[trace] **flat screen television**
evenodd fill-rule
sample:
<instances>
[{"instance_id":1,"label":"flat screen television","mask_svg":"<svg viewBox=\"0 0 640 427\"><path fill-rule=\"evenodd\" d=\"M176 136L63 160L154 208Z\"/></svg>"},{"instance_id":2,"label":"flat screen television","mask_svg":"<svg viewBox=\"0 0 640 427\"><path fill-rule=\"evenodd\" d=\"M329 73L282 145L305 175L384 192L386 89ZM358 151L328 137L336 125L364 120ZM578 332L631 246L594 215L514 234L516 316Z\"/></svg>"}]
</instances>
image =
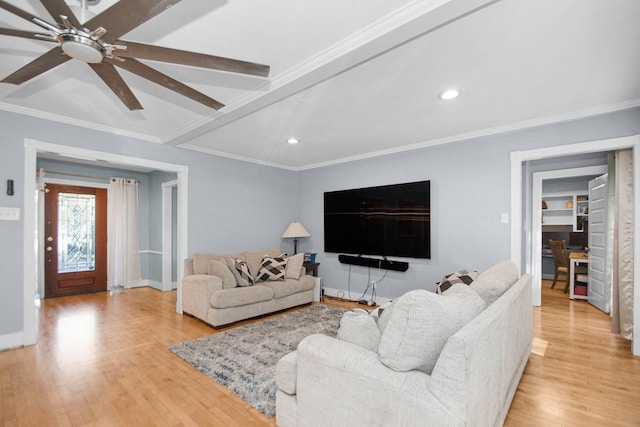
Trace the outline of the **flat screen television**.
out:
<instances>
[{"instance_id":1,"label":"flat screen television","mask_svg":"<svg viewBox=\"0 0 640 427\"><path fill-rule=\"evenodd\" d=\"M430 181L415 182L328 192L324 192L324 252L364 255L393 256L415 258L430 258Z\"/></svg>"}]
</instances>

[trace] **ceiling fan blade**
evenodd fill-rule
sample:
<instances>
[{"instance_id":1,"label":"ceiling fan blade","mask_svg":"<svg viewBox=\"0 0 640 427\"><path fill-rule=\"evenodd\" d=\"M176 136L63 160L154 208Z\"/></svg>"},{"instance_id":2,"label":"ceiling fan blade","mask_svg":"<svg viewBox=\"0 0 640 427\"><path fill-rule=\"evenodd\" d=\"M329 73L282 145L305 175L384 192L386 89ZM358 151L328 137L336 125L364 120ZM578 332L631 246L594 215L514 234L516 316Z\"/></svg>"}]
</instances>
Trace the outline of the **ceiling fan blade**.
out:
<instances>
[{"instance_id":1,"label":"ceiling fan blade","mask_svg":"<svg viewBox=\"0 0 640 427\"><path fill-rule=\"evenodd\" d=\"M189 98L201 103L206 106L216 110L225 106L223 104L162 73L132 58L121 62L107 59L104 60L144 78L164 87Z\"/></svg>"},{"instance_id":2,"label":"ceiling fan blade","mask_svg":"<svg viewBox=\"0 0 640 427\"><path fill-rule=\"evenodd\" d=\"M116 39L132 30L143 23L171 7L181 0L120 0L109 8L85 23L86 27L92 29L103 27L108 29L108 33L102 38L106 41L111 42Z\"/></svg>"},{"instance_id":3,"label":"ceiling fan blade","mask_svg":"<svg viewBox=\"0 0 640 427\"><path fill-rule=\"evenodd\" d=\"M117 55L121 57L144 59L212 69L245 74L263 77L267 77L271 68L266 65L209 55L174 49L155 46L140 43L118 40L114 44L122 44L128 47L126 51L118 51Z\"/></svg>"},{"instance_id":4,"label":"ceiling fan blade","mask_svg":"<svg viewBox=\"0 0 640 427\"><path fill-rule=\"evenodd\" d=\"M1 81L5 83L18 84L23 83L49 70L54 68L71 59L71 57L64 55L60 47L56 47L54 48L5 78Z\"/></svg>"},{"instance_id":5,"label":"ceiling fan blade","mask_svg":"<svg viewBox=\"0 0 640 427\"><path fill-rule=\"evenodd\" d=\"M19 30L10 29L4 28L0 28L0 35L12 36L16 37L27 38L46 41L51 41L42 37L47 37L47 35L40 35L40 37L32 32Z\"/></svg>"},{"instance_id":6,"label":"ceiling fan blade","mask_svg":"<svg viewBox=\"0 0 640 427\"><path fill-rule=\"evenodd\" d=\"M131 110L142 110L143 108L129 87L113 65L109 63L101 62L103 63L90 63L88 64L121 101Z\"/></svg>"},{"instance_id":7,"label":"ceiling fan blade","mask_svg":"<svg viewBox=\"0 0 640 427\"><path fill-rule=\"evenodd\" d=\"M33 22L33 19L37 17L21 9L10 4L5 1L0 0L0 8L4 9L30 22Z\"/></svg>"},{"instance_id":8,"label":"ceiling fan blade","mask_svg":"<svg viewBox=\"0 0 640 427\"><path fill-rule=\"evenodd\" d=\"M64 0L40 0L43 5L58 24L64 26L64 21L60 18L60 14L66 16L71 24L76 28L81 29L83 26L79 21L70 8Z\"/></svg>"}]
</instances>

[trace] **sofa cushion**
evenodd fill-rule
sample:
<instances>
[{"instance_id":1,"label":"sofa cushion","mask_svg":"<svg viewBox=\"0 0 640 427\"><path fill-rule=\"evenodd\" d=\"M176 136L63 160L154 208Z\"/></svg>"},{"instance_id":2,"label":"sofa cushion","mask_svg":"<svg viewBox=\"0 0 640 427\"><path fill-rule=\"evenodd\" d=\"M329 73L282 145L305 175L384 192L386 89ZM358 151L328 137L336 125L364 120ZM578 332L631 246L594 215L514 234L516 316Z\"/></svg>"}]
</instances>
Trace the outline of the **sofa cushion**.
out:
<instances>
[{"instance_id":1,"label":"sofa cushion","mask_svg":"<svg viewBox=\"0 0 640 427\"><path fill-rule=\"evenodd\" d=\"M229 257L231 255L206 254L194 254L193 259L193 266L194 274L208 274L208 270L209 264L212 260L222 260Z\"/></svg>"},{"instance_id":2,"label":"sofa cushion","mask_svg":"<svg viewBox=\"0 0 640 427\"><path fill-rule=\"evenodd\" d=\"M475 271L470 272L465 269L463 269L445 276L437 285L437 293L441 294L447 291L453 284L458 283L463 283L469 285L477 278L479 273Z\"/></svg>"},{"instance_id":3,"label":"sofa cushion","mask_svg":"<svg viewBox=\"0 0 640 427\"><path fill-rule=\"evenodd\" d=\"M277 257L264 257L262 261L256 278L256 282L277 281L283 281L285 278L285 272L287 264L287 259L286 254L282 254Z\"/></svg>"},{"instance_id":4,"label":"sofa cushion","mask_svg":"<svg viewBox=\"0 0 640 427\"><path fill-rule=\"evenodd\" d=\"M311 276L300 277L300 280L286 279L285 281L269 282L261 282L260 285L268 287L274 291L274 298L281 298L301 292L312 290L315 285L315 279Z\"/></svg>"},{"instance_id":5,"label":"sofa cushion","mask_svg":"<svg viewBox=\"0 0 640 427\"><path fill-rule=\"evenodd\" d=\"M210 299L210 303L211 307L219 309L236 307L270 300L273 298L274 294L273 290L268 287L259 285L248 287L238 287L230 289L223 289L213 293Z\"/></svg>"},{"instance_id":6,"label":"sofa cushion","mask_svg":"<svg viewBox=\"0 0 640 427\"><path fill-rule=\"evenodd\" d=\"M238 286L243 287L254 286L254 279L250 272L249 268L246 262L242 260L235 258L228 258L227 261L229 268L233 274L236 280Z\"/></svg>"},{"instance_id":7,"label":"sofa cushion","mask_svg":"<svg viewBox=\"0 0 640 427\"><path fill-rule=\"evenodd\" d=\"M340 321L340 325L337 334L338 339L354 344L372 351L377 351L380 340L380 332L378 328L374 317L370 315L367 311L360 309L354 309L344 313Z\"/></svg>"},{"instance_id":8,"label":"sofa cushion","mask_svg":"<svg viewBox=\"0 0 640 427\"><path fill-rule=\"evenodd\" d=\"M423 290L415 290L407 293L396 300L391 311L387 326L382 334L379 347L380 361L388 367L397 371L407 371L416 369L431 374L439 355L447 340L451 336L483 310L486 306L481 297L473 292L461 294L441 295Z\"/></svg>"},{"instance_id":9,"label":"sofa cushion","mask_svg":"<svg viewBox=\"0 0 640 427\"><path fill-rule=\"evenodd\" d=\"M289 257L287 261L287 265L285 275L286 279L299 279L302 273L302 269L304 260L304 253L299 253Z\"/></svg>"},{"instance_id":10,"label":"sofa cushion","mask_svg":"<svg viewBox=\"0 0 640 427\"><path fill-rule=\"evenodd\" d=\"M232 288L237 287L237 282L232 272L229 268L227 264L219 260L213 260L209 263L208 270L208 275L219 276L222 280L223 289Z\"/></svg>"},{"instance_id":11,"label":"sofa cushion","mask_svg":"<svg viewBox=\"0 0 640 427\"><path fill-rule=\"evenodd\" d=\"M487 270L483 272L471 283L470 287L483 298L487 305L490 305L506 292L518 279L518 270L516 264L510 260L503 260L494 265Z\"/></svg>"},{"instance_id":12,"label":"sofa cushion","mask_svg":"<svg viewBox=\"0 0 640 427\"><path fill-rule=\"evenodd\" d=\"M281 253L280 249L273 247L262 249L252 251L248 251L240 252L244 260L245 260L254 279L256 278L262 261L265 256L278 257Z\"/></svg>"}]
</instances>

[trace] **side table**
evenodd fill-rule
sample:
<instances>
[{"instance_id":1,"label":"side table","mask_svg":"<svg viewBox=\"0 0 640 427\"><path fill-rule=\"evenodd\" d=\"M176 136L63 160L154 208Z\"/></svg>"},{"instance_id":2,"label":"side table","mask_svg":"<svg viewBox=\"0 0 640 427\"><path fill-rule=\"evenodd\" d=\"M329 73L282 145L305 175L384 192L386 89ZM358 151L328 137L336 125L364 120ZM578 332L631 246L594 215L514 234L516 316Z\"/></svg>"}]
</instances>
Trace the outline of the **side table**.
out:
<instances>
[{"instance_id":1,"label":"side table","mask_svg":"<svg viewBox=\"0 0 640 427\"><path fill-rule=\"evenodd\" d=\"M309 273L315 277L318 277L318 268L320 264L321 263L315 263L307 261L303 262L303 264L307 272L308 275Z\"/></svg>"}]
</instances>

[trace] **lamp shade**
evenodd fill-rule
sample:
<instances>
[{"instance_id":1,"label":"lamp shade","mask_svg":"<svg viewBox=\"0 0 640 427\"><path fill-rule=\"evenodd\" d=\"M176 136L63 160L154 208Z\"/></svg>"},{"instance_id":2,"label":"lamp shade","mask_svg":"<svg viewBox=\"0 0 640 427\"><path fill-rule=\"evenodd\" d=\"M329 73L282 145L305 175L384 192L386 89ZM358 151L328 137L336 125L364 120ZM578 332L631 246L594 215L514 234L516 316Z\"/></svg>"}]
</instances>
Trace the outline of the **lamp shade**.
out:
<instances>
[{"instance_id":1,"label":"lamp shade","mask_svg":"<svg viewBox=\"0 0 640 427\"><path fill-rule=\"evenodd\" d=\"M304 227L300 222L292 222L287 228L281 237L284 238L291 238L310 237L310 234Z\"/></svg>"}]
</instances>

